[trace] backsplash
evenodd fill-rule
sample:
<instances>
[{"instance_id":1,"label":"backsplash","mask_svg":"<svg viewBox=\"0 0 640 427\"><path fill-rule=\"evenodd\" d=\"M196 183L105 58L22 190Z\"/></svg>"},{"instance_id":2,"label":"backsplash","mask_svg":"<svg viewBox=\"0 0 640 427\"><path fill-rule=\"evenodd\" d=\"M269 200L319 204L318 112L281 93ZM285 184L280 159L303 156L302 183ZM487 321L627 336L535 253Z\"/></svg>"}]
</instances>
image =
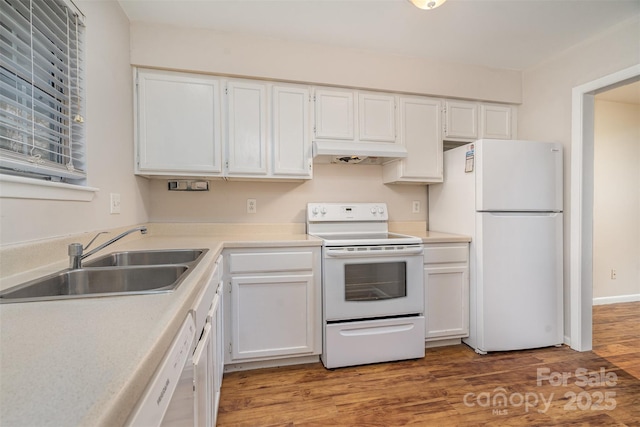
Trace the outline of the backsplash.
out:
<instances>
[{"instance_id":1,"label":"backsplash","mask_svg":"<svg viewBox=\"0 0 640 427\"><path fill-rule=\"evenodd\" d=\"M68 245L72 243L81 243L85 246L98 233L95 231L61 237L10 245L0 246L0 278L6 278L32 269L44 267L53 264L56 271L60 269L59 264L68 260ZM93 249L113 237L133 227L132 225L108 230L108 234L100 235L92 245ZM110 248L117 248L119 244L143 237L140 233L134 233L113 244Z\"/></svg>"}]
</instances>

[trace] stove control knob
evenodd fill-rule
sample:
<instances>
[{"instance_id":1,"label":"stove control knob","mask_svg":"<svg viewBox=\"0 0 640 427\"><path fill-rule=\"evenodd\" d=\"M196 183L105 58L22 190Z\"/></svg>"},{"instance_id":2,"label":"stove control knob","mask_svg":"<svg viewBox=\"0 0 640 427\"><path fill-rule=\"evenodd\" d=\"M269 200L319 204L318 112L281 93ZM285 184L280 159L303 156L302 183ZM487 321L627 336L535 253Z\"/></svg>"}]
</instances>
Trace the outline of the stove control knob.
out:
<instances>
[{"instance_id":1,"label":"stove control knob","mask_svg":"<svg viewBox=\"0 0 640 427\"><path fill-rule=\"evenodd\" d=\"M377 212L377 211L375 207L373 207L371 208L371 212L374 216Z\"/></svg>"},{"instance_id":2,"label":"stove control knob","mask_svg":"<svg viewBox=\"0 0 640 427\"><path fill-rule=\"evenodd\" d=\"M383 214L384 212L384 208L382 207L378 207L377 209L378 213Z\"/></svg>"},{"instance_id":3,"label":"stove control knob","mask_svg":"<svg viewBox=\"0 0 640 427\"><path fill-rule=\"evenodd\" d=\"M320 213L320 214L324 215L328 212L327 211L326 207L322 206L323 207L317 207L317 206L312 209L312 212L315 217L316 216Z\"/></svg>"}]
</instances>

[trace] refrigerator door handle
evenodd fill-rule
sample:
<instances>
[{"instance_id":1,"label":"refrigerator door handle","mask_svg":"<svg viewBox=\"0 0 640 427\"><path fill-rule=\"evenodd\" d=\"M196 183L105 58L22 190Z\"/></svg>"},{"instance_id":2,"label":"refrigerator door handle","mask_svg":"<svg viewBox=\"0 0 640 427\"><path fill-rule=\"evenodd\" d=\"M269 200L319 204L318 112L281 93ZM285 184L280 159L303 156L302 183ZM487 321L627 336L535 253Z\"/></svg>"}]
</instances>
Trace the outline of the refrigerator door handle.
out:
<instances>
[{"instance_id":1,"label":"refrigerator door handle","mask_svg":"<svg viewBox=\"0 0 640 427\"><path fill-rule=\"evenodd\" d=\"M480 213L486 213L495 216L502 216L506 217L519 216L545 216L552 217L562 213L561 211L555 212L557 211L551 211L537 212L533 211L511 212L501 212L481 211L477 211Z\"/></svg>"}]
</instances>

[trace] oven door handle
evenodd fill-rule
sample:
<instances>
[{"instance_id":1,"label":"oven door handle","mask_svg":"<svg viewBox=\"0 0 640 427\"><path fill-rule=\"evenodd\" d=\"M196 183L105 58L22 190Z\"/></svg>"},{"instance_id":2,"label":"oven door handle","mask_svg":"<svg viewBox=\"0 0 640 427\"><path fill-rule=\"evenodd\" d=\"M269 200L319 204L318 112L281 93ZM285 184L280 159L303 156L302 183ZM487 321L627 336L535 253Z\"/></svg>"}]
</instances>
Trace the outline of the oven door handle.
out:
<instances>
[{"instance_id":1,"label":"oven door handle","mask_svg":"<svg viewBox=\"0 0 640 427\"><path fill-rule=\"evenodd\" d=\"M327 248L325 251L326 256L336 258L365 257L397 256L416 255L423 255L423 247L416 247L414 248L406 248L394 250L359 250L347 251L343 249L339 249Z\"/></svg>"}]
</instances>

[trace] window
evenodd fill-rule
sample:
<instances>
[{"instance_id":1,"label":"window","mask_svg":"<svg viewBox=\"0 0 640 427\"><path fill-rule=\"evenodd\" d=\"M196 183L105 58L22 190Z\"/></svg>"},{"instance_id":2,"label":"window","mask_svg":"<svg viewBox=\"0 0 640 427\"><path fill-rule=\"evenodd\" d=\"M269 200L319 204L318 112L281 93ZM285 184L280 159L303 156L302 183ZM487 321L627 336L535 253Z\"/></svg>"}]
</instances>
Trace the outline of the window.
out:
<instances>
[{"instance_id":1,"label":"window","mask_svg":"<svg viewBox=\"0 0 640 427\"><path fill-rule=\"evenodd\" d=\"M58 181L77 183L86 177L83 107L83 68L82 60L84 31L83 16L69 0L0 0L0 96L0 172L43 178Z\"/></svg>"}]
</instances>

